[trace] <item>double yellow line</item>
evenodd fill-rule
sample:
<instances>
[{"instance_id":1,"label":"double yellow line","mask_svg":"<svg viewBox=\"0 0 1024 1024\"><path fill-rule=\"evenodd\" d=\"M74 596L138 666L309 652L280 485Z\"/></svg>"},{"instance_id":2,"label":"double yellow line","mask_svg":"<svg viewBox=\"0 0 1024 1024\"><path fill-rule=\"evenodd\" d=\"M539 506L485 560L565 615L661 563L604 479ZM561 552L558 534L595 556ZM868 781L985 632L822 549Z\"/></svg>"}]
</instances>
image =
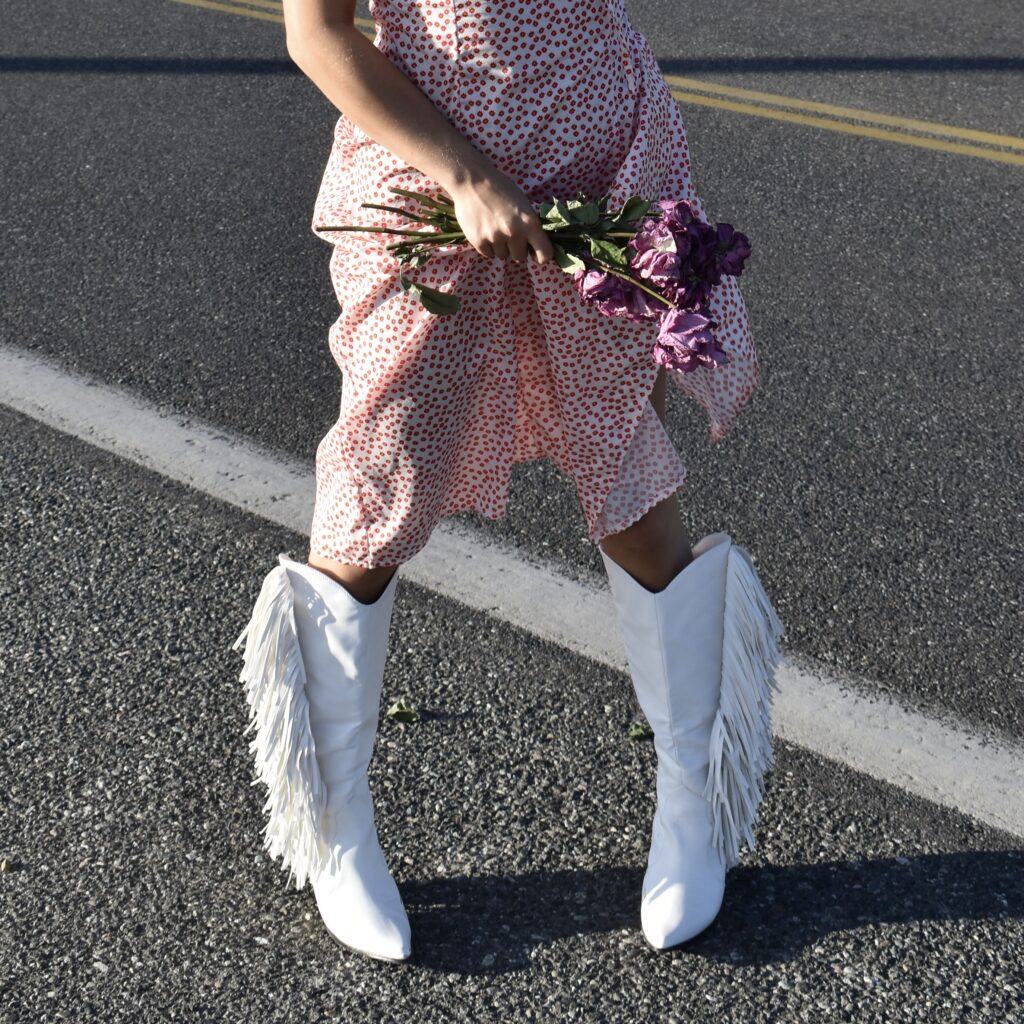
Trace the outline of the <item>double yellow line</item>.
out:
<instances>
[{"instance_id":1,"label":"double yellow line","mask_svg":"<svg viewBox=\"0 0 1024 1024\"><path fill-rule=\"evenodd\" d=\"M244 0L238 3L224 3L217 0L173 0L177 2L218 11L242 15L253 18L283 23L282 4L273 0ZM364 21L367 19L358 19Z\"/></svg>"},{"instance_id":2,"label":"double yellow line","mask_svg":"<svg viewBox=\"0 0 1024 1024\"><path fill-rule=\"evenodd\" d=\"M855 108L805 100L673 75L665 74L664 78L674 98L686 104L712 107L778 121L807 125L843 133L1016 165L1024 165L1024 138L952 126L934 122L878 113ZM173 0L179 3L283 24L282 5L276 0ZM371 19L355 18L356 24L368 35L374 35L375 27Z\"/></svg>"},{"instance_id":3,"label":"double yellow line","mask_svg":"<svg viewBox=\"0 0 1024 1024\"><path fill-rule=\"evenodd\" d=\"M860 109L787 97L666 74L665 79L674 97L684 103L709 106L776 120L813 126L865 137L1024 166L1024 138L946 125L940 123L872 112Z\"/></svg>"}]
</instances>

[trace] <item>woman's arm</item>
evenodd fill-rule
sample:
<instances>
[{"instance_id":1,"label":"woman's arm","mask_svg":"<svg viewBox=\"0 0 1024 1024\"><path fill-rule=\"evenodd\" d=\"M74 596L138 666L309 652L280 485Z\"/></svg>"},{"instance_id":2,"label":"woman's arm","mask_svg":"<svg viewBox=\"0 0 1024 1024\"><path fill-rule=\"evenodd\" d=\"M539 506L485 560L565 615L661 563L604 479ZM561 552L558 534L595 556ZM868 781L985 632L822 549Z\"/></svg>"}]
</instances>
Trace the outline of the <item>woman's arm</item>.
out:
<instances>
[{"instance_id":1,"label":"woman's arm","mask_svg":"<svg viewBox=\"0 0 1024 1024\"><path fill-rule=\"evenodd\" d=\"M553 261L553 248L529 199L521 189L453 127L431 100L354 25L355 0L283 0L287 54L341 112L373 139L440 184L453 199L456 216L471 245L484 256L525 260L531 248L539 263Z\"/></svg>"}]
</instances>

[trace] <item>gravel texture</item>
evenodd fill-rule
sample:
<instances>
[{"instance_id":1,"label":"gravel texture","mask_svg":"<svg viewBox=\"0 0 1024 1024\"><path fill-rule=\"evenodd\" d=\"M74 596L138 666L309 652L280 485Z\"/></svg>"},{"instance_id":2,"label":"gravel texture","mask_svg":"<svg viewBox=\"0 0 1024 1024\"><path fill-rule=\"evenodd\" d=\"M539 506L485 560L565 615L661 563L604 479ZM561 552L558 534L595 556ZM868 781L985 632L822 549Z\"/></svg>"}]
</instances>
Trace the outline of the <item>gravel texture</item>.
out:
<instances>
[{"instance_id":1,"label":"gravel texture","mask_svg":"<svg viewBox=\"0 0 1024 1024\"><path fill-rule=\"evenodd\" d=\"M1020 1021L1024 986L1024 854L1018 840L780 742L762 810L757 846L730 875L724 907L712 928L688 947L658 954L639 932L639 891L653 806L653 747L625 737L635 711L628 678L400 580L383 699L407 696L425 715L416 725L383 721L371 772L381 841L411 914L414 958L402 965L382 964L341 949L325 934L309 887L298 893L261 849L263 787L252 786L238 654L229 650L279 549L301 557L303 540L2 409L0 548L0 776L5 780L0 855L0 1021L6 1022L391 1021L881 1022Z\"/></svg>"}]
</instances>

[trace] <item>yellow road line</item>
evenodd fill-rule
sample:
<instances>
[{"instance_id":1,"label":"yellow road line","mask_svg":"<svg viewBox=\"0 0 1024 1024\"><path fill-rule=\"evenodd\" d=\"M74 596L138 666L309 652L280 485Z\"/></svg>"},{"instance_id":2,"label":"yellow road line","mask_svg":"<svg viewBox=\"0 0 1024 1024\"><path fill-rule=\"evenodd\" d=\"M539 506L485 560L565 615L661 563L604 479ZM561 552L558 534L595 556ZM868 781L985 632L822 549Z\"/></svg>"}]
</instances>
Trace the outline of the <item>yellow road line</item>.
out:
<instances>
[{"instance_id":1,"label":"yellow road line","mask_svg":"<svg viewBox=\"0 0 1024 1024\"><path fill-rule=\"evenodd\" d=\"M669 74L662 75L675 99L689 104L707 106L784 122L801 124L839 132L1014 165L1024 165L1024 155L1004 150L1024 150L1024 138L949 125L758 91ZM275 0L241 0L237 3L224 3L217 0L173 0L179 3L281 23L285 20L279 12L283 7ZM367 35L373 35L377 27L372 19L357 17L353 21ZM983 145L972 145L950 140L965 140Z\"/></svg>"},{"instance_id":2,"label":"yellow road line","mask_svg":"<svg viewBox=\"0 0 1024 1024\"><path fill-rule=\"evenodd\" d=\"M837 118L847 118L983 143L1008 148L1024 150L1024 138L946 125L940 123L873 112L866 110L800 99L665 74L663 79L672 87L771 104L794 110L806 110L828 115Z\"/></svg>"},{"instance_id":3,"label":"yellow road line","mask_svg":"<svg viewBox=\"0 0 1024 1024\"><path fill-rule=\"evenodd\" d=\"M837 121L791 111L740 103L700 94L671 89L672 95L678 100L691 104L707 106L788 122L809 125L866 137L940 151L960 154L1015 165L1024 165L1024 153L1005 152L942 139L903 133L870 126Z\"/></svg>"},{"instance_id":4,"label":"yellow road line","mask_svg":"<svg viewBox=\"0 0 1024 1024\"><path fill-rule=\"evenodd\" d=\"M242 15L257 19L283 23L284 19L282 15L219 2L215 0L172 0L175 2L217 11ZM281 5L272 5L279 8Z\"/></svg>"}]
</instances>

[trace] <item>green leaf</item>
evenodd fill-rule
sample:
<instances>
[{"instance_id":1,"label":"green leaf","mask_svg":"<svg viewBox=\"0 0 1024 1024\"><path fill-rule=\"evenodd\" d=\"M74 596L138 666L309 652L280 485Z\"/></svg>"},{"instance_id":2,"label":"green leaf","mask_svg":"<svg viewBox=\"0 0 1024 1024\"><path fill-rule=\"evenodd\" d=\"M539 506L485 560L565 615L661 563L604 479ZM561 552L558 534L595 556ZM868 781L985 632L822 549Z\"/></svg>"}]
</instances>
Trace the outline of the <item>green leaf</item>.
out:
<instances>
[{"instance_id":1,"label":"green leaf","mask_svg":"<svg viewBox=\"0 0 1024 1024\"><path fill-rule=\"evenodd\" d=\"M628 198L617 215L617 219L621 222L631 222L636 220L645 215L651 207L652 203L648 200L640 196L633 196Z\"/></svg>"},{"instance_id":2,"label":"green leaf","mask_svg":"<svg viewBox=\"0 0 1024 1024\"><path fill-rule=\"evenodd\" d=\"M434 314L443 316L455 313L459 308L459 299L454 294L443 292L415 282L401 274L399 279L403 288L418 299L426 310Z\"/></svg>"},{"instance_id":3,"label":"green leaf","mask_svg":"<svg viewBox=\"0 0 1024 1024\"><path fill-rule=\"evenodd\" d=\"M562 224L567 225L575 223L573 216L568 205L560 199L555 199L554 204L554 210L555 214Z\"/></svg>"},{"instance_id":4,"label":"green leaf","mask_svg":"<svg viewBox=\"0 0 1024 1024\"><path fill-rule=\"evenodd\" d=\"M580 205L574 211L576 223L587 225L595 225L600 219L600 210L596 202L591 201Z\"/></svg>"},{"instance_id":5,"label":"green leaf","mask_svg":"<svg viewBox=\"0 0 1024 1024\"><path fill-rule=\"evenodd\" d=\"M567 251L557 243L553 245L555 260L560 268L567 272L573 273L578 269L585 269L586 265L582 259L576 255Z\"/></svg>"},{"instance_id":6,"label":"green leaf","mask_svg":"<svg viewBox=\"0 0 1024 1024\"><path fill-rule=\"evenodd\" d=\"M589 247L592 255L606 263L619 268L627 268L629 264L621 246L604 239L588 237Z\"/></svg>"},{"instance_id":7,"label":"green leaf","mask_svg":"<svg viewBox=\"0 0 1024 1024\"><path fill-rule=\"evenodd\" d=\"M653 739L654 734L653 730L647 722L639 721L632 722L628 729L628 737L635 740Z\"/></svg>"},{"instance_id":8,"label":"green leaf","mask_svg":"<svg viewBox=\"0 0 1024 1024\"><path fill-rule=\"evenodd\" d=\"M393 703L386 711L386 716L400 722L407 723L418 722L421 718L419 711L406 698L402 697Z\"/></svg>"},{"instance_id":9,"label":"green leaf","mask_svg":"<svg viewBox=\"0 0 1024 1024\"><path fill-rule=\"evenodd\" d=\"M600 218L600 210L598 204L593 201L587 201L584 193L579 193L577 197L566 201L561 205L556 202L556 207L561 215L566 217L572 224L585 225L595 225Z\"/></svg>"},{"instance_id":10,"label":"green leaf","mask_svg":"<svg viewBox=\"0 0 1024 1024\"><path fill-rule=\"evenodd\" d=\"M564 228L570 227L571 223L564 218L556 211L550 211L542 220L542 225L545 229L558 230Z\"/></svg>"}]
</instances>

